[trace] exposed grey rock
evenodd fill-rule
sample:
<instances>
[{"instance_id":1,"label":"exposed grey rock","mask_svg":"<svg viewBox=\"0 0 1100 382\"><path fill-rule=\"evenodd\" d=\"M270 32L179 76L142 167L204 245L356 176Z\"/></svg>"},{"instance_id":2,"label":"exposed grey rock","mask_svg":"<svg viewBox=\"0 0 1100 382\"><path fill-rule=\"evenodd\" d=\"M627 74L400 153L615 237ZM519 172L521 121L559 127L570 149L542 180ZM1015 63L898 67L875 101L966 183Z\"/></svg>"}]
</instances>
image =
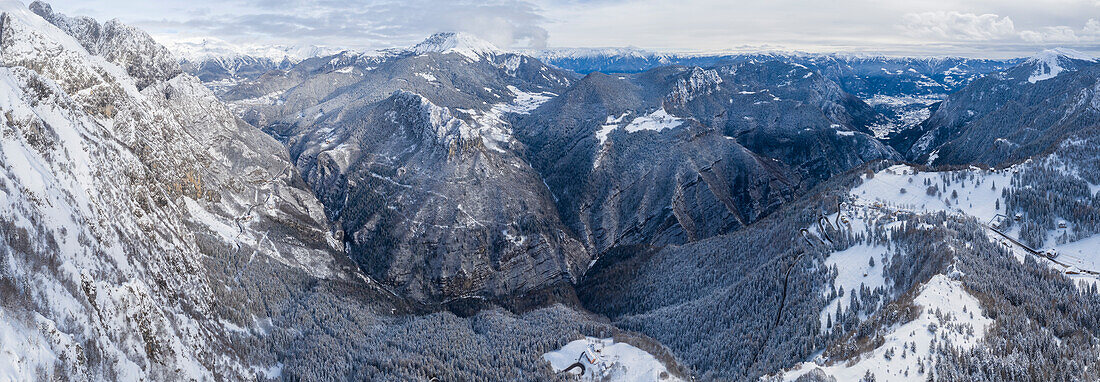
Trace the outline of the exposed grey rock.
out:
<instances>
[{"instance_id":1,"label":"exposed grey rock","mask_svg":"<svg viewBox=\"0 0 1100 382\"><path fill-rule=\"evenodd\" d=\"M868 135L867 126L881 118L865 104L843 91L834 83L809 70L777 62L735 64L711 69L667 67L629 75L591 74L517 124L516 136L528 146L528 157L552 190L564 220L595 254L614 247L638 244L679 244L703 239L744 227L827 178L870 160L897 157L895 153Z\"/></svg>"},{"instance_id":2,"label":"exposed grey rock","mask_svg":"<svg viewBox=\"0 0 1100 382\"><path fill-rule=\"evenodd\" d=\"M4 114L0 131L0 289L0 330L5 334L0 349L20 355L18 375L87 380L136 379L173 380L256 379L278 361L259 347L244 348L272 333L289 340L302 335L280 327L290 316L286 309L309 291L349 284L368 300L361 312L402 308L400 301L374 285L342 254L342 243L332 235L322 207L299 176L285 149L275 140L237 118L195 78L185 74L170 75L160 63L176 63L173 58L157 59L163 48L138 34L103 33L92 45L80 29L58 29L17 3L0 2L0 107ZM135 30L108 22L104 28L123 32ZM72 20L52 13L54 22Z\"/></svg>"},{"instance_id":3,"label":"exposed grey rock","mask_svg":"<svg viewBox=\"0 0 1100 382\"><path fill-rule=\"evenodd\" d=\"M484 47L484 43L451 40L463 36L439 35L410 51L368 55L347 52L327 57L308 59L286 71L271 72L226 93L244 115L284 141L330 217L344 233L349 253L368 273L418 301L438 303L471 297L503 298L571 284L582 272L591 257L581 244L564 229L547 188L523 157L523 146L512 137L511 115L527 112L572 82L570 74L541 65L537 60Z\"/></svg>"},{"instance_id":4,"label":"exposed grey rock","mask_svg":"<svg viewBox=\"0 0 1100 382\"><path fill-rule=\"evenodd\" d=\"M79 17L71 18L53 11L49 4L36 0L29 7L32 11L72 36L91 54L100 56L121 67L134 79L139 90L155 82L171 79L182 72L178 63L168 50L156 42L144 31L121 23L117 20L111 20L102 24L90 17Z\"/></svg>"}]
</instances>

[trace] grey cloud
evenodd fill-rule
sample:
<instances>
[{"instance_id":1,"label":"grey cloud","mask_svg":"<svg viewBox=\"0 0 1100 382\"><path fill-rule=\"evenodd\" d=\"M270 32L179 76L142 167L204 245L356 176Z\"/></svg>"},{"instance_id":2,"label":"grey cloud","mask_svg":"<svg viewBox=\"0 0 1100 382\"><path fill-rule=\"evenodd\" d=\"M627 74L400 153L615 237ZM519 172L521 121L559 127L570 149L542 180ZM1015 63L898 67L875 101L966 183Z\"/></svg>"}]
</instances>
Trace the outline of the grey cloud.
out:
<instances>
[{"instance_id":1,"label":"grey cloud","mask_svg":"<svg viewBox=\"0 0 1100 382\"><path fill-rule=\"evenodd\" d=\"M1015 27L1013 22L1008 16L1004 17L994 14L980 14L940 11L936 12L910 13L904 16L905 23L903 27L910 33L918 36L942 38L950 40L979 41L996 40L1015 36Z\"/></svg>"},{"instance_id":2,"label":"grey cloud","mask_svg":"<svg viewBox=\"0 0 1100 382\"><path fill-rule=\"evenodd\" d=\"M414 43L435 32L456 31L471 33L503 47L544 47L549 33L541 26L545 21L536 5L521 0L436 2L427 0L399 1L351 1L251 0L244 4L252 6L255 12L238 14L226 13L179 20L140 20L137 24L154 29L168 28L184 31L191 35L213 35L227 40L240 42L258 39L305 45L320 45L343 46L363 49L380 48Z\"/></svg>"},{"instance_id":3,"label":"grey cloud","mask_svg":"<svg viewBox=\"0 0 1100 382\"><path fill-rule=\"evenodd\" d=\"M1030 54L1046 47L1063 46L1100 55L1100 0L986 0L962 3L951 0L838 0L820 1L776 0L760 1L736 0L380 0L49 0L57 10L74 15L87 15L102 19L116 18L145 29L161 40L170 41L193 37L213 37L237 44L324 46L365 50L409 46L438 31L459 31L474 34L504 48L541 47L549 42L560 47L637 46L655 50L705 52L754 49L863 52L920 55L954 54L1004 57Z\"/></svg>"}]
</instances>

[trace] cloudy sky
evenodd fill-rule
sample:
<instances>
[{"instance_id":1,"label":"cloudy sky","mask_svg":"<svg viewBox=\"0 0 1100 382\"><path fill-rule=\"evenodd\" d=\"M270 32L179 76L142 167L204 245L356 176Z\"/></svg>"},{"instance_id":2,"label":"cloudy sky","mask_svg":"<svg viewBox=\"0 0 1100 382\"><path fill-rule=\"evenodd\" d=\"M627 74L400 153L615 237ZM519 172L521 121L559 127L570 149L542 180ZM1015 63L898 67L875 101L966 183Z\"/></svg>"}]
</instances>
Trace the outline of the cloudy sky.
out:
<instances>
[{"instance_id":1,"label":"cloudy sky","mask_svg":"<svg viewBox=\"0 0 1100 382\"><path fill-rule=\"evenodd\" d=\"M494 0L485 1L447 0L49 0L59 12L102 19L115 18L143 28L164 42L210 36L238 44L320 45L365 50L410 45L437 31L460 31L472 33L505 48L540 47L637 47L656 51L709 52L792 50L814 52L858 52L897 55L957 55L981 57L1023 56L1044 48L1061 46L1100 56L1100 0L766 0L744 1L716 0Z\"/></svg>"}]
</instances>

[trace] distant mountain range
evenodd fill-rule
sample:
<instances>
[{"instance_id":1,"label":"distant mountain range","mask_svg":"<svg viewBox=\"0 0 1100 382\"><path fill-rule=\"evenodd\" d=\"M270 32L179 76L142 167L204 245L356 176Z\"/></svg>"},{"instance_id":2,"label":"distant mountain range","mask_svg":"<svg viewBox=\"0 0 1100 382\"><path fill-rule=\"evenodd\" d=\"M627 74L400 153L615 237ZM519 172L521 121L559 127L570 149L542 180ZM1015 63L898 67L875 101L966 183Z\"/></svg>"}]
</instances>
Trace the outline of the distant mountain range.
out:
<instances>
[{"instance_id":1,"label":"distant mountain range","mask_svg":"<svg viewBox=\"0 0 1100 382\"><path fill-rule=\"evenodd\" d=\"M0 328L0 380L606 380L610 381L745 380L788 381L885 380L1097 380L1100 366L1100 62L1079 52L1056 48L1016 60L788 54L676 56L626 49L511 52L464 33L438 33L413 46L371 53L278 47L237 48L213 39L177 45L178 57L137 27L56 13L47 3L0 0Z\"/></svg>"}]
</instances>

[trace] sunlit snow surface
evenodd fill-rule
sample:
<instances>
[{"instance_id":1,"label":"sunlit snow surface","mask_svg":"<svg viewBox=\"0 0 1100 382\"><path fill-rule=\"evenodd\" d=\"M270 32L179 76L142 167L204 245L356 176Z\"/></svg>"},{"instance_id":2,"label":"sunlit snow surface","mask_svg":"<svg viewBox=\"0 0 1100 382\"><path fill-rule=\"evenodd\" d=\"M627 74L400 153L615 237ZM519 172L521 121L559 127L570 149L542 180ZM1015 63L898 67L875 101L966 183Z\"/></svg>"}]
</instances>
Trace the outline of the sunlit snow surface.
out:
<instances>
[{"instance_id":1,"label":"sunlit snow surface","mask_svg":"<svg viewBox=\"0 0 1100 382\"><path fill-rule=\"evenodd\" d=\"M913 302L923 309L917 319L891 328L884 336L884 344L869 352L854 358L854 362L841 362L828 366L819 366L813 362L805 362L784 375L784 380L793 380L806 373L819 367L828 375L835 377L839 381L859 381L869 370L878 380L899 381L925 381L931 369L930 353L934 342L940 344L949 342L957 348L969 349L978 343L993 320L984 316L979 306L979 301L963 289L960 282L943 275L935 275L922 287ZM920 373L918 362L925 362L924 373ZM892 355L887 358L887 353L892 351Z\"/></svg>"},{"instance_id":2,"label":"sunlit snow surface","mask_svg":"<svg viewBox=\"0 0 1100 382\"><path fill-rule=\"evenodd\" d=\"M652 355L627 343L617 342L610 338L598 339L591 336L584 339L576 340L567 344L560 349L543 354L543 358L549 361L555 372L560 372L581 359L584 351L589 345L601 355L596 367L584 361L586 371L580 380L589 381L630 382L659 381L679 381L680 379L668 373L667 368Z\"/></svg>"},{"instance_id":3,"label":"sunlit snow surface","mask_svg":"<svg viewBox=\"0 0 1100 382\"><path fill-rule=\"evenodd\" d=\"M1062 66L1063 60L1068 59L1087 61L1093 61L1096 59L1079 51L1062 48L1045 50L1029 58L1028 62L1036 65L1036 69L1027 80L1031 83L1034 83L1056 77L1067 69Z\"/></svg>"},{"instance_id":4,"label":"sunlit snow surface","mask_svg":"<svg viewBox=\"0 0 1100 382\"><path fill-rule=\"evenodd\" d=\"M630 124L625 127L626 131L632 133L645 130L650 130L659 132L664 130L678 127L683 123L682 119L671 115L667 113L663 107L649 114L634 119Z\"/></svg>"},{"instance_id":5,"label":"sunlit snow surface","mask_svg":"<svg viewBox=\"0 0 1100 382\"><path fill-rule=\"evenodd\" d=\"M989 223L996 215L1005 213L1001 192L1009 184L1017 166L995 171L975 168L943 172L921 172L908 165L896 165L878 172L871 178L864 177L864 182L850 193L860 203L867 205L878 203L893 208L918 212L946 211L975 217L982 223ZM1100 271L1100 236L1093 236L1078 241L1036 249L1041 250L1055 249L1059 254L1056 260L1078 268ZM971 179L956 181L945 187L941 181L942 174L956 175L962 172L974 175ZM927 195L925 179L940 188L939 196ZM1077 281L1097 282L1095 277L1087 275L1069 275ZM1011 248L1019 260L1028 255L1023 248ZM1057 270L1064 271L1068 269L1053 262L1042 260ZM1002 241L995 233L989 232L991 239ZM1017 227L1007 234L1017 238ZM1053 240L1048 239L1047 244L1053 244ZM950 197L954 192L958 198ZM907 189L903 194L900 189Z\"/></svg>"},{"instance_id":6,"label":"sunlit snow surface","mask_svg":"<svg viewBox=\"0 0 1100 382\"><path fill-rule=\"evenodd\" d=\"M999 210L995 207L1004 187L1008 185L1012 176L1012 170L990 171L974 169L968 170L975 175L975 180L955 181L945 188L941 182L942 172L921 172L910 166L904 165L896 165L875 174L873 178L864 178L864 182L851 191L851 195L863 202L869 204L877 202L900 209L921 212L945 211L968 214L986 223L998 213L1003 213L1003 204ZM923 183L927 180L940 189L939 196L928 195L926 191L929 186ZM953 192L957 194L958 198L950 198Z\"/></svg>"},{"instance_id":7,"label":"sunlit snow surface","mask_svg":"<svg viewBox=\"0 0 1100 382\"><path fill-rule=\"evenodd\" d=\"M886 285L883 275L884 255L887 251L885 247L880 247L861 244L830 254L825 262L828 267L835 266L838 272L835 282L837 288L843 288L845 294L830 301L820 315L821 326L826 327L827 315L836 311L838 302L845 310L849 306L851 298L864 286L871 289ZM875 265L871 267L869 259L874 258Z\"/></svg>"},{"instance_id":8,"label":"sunlit snow surface","mask_svg":"<svg viewBox=\"0 0 1100 382\"><path fill-rule=\"evenodd\" d=\"M952 346L965 349L978 343L993 320L984 316L976 299L965 291L957 278L947 275L937 275L921 287L913 302L922 308L921 314L914 321L886 328L885 343L852 359L830 364L827 359L819 358L801 364L783 374L784 380L793 380L817 368L841 381L859 380L869 371L880 380L920 381L925 380L932 361L930 357L933 340L940 345L949 340ZM905 211L924 213L940 211L973 217L986 224L996 215L1004 213L1004 201L1000 199L1004 187L1009 185L1014 173L1022 166L1034 165L1030 162L1000 170L989 170L974 168L940 172L922 172L908 165L896 165L877 172L873 176L861 175L862 183L850 191L852 201L840 209L848 221L844 229L861 232L887 211ZM862 284L868 287L887 286L882 274L884 247L859 244L844 250L833 252L826 258L825 265L837 269L836 287L844 287L845 295L829 301L820 318L823 325L839 303L847 305L853 290L858 291ZM1100 269L1100 236L1094 236L1074 242L1055 246L1059 253L1058 261L1084 269ZM1079 284L1096 283L1096 277L1088 275L1071 275ZM1018 246L1008 245L1019 260L1031 255ZM1048 260L1040 260L1062 272L1068 269ZM939 192L929 196L926 181L938 188ZM990 229L989 239L999 242L1004 241ZM827 217L834 222L839 218L836 213ZM918 362L923 362L925 373L921 374ZM818 234L818 227L810 227L811 232ZM935 322L935 334L928 329ZM876 265L871 266L869 259L873 257ZM887 359L887 352L893 350L892 356ZM1009 235L1017 235L1014 229Z\"/></svg>"}]
</instances>

